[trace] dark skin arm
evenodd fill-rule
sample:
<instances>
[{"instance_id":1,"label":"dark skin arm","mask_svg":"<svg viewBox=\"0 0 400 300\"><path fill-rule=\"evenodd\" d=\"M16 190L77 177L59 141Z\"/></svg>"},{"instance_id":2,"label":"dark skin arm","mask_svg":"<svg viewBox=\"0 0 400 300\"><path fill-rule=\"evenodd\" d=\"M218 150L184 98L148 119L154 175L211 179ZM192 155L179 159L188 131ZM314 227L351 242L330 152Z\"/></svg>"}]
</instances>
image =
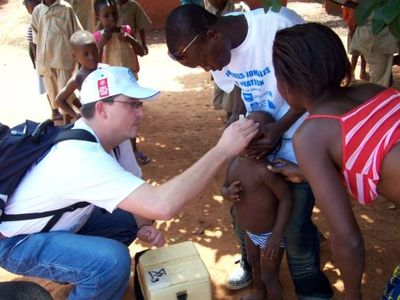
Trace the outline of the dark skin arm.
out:
<instances>
[{"instance_id":1,"label":"dark skin arm","mask_svg":"<svg viewBox=\"0 0 400 300\"><path fill-rule=\"evenodd\" d=\"M263 176L264 184L270 188L277 198L279 202L277 214L275 223L273 228L272 233L267 246L263 251L263 256L266 258L273 259L279 254L280 250L280 245L288 219L290 215L292 204L292 199L290 190L287 184L283 178L279 175L274 174L265 169Z\"/></svg>"},{"instance_id":2,"label":"dark skin arm","mask_svg":"<svg viewBox=\"0 0 400 300\"><path fill-rule=\"evenodd\" d=\"M307 181L297 164L294 163L290 161L280 158L277 159L267 164L267 169L273 172L274 173L278 173L283 175L287 181L289 181L295 183L302 183Z\"/></svg>"},{"instance_id":3,"label":"dark skin arm","mask_svg":"<svg viewBox=\"0 0 400 300\"><path fill-rule=\"evenodd\" d=\"M142 56L145 54L145 51L140 42L134 38L134 37L129 34L125 32L121 32L119 36L119 39L124 42L129 43L132 47L134 51L137 55Z\"/></svg>"},{"instance_id":4,"label":"dark skin arm","mask_svg":"<svg viewBox=\"0 0 400 300\"><path fill-rule=\"evenodd\" d=\"M256 141L251 143L249 147L250 150L250 154L257 154L259 157L272 150L277 142L288 129L302 116L304 112L295 112L290 108L289 111L280 119L275 122L270 123L266 124L260 128L260 132L259 134L263 136Z\"/></svg>"},{"instance_id":5,"label":"dark skin arm","mask_svg":"<svg viewBox=\"0 0 400 300\"><path fill-rule=\"evenodd\" d=\"M74 110L68 103L67 101L68 99L74 92L78 87L76 76L72 76L69 80L66 85L59 93L56 97L55 101L57 106L62 109L65 113L69 115L73 118L77 118L80 116Z\"/></svg>"},{"instance_id":6,"label":"dark skin arm","mask_svg":"<svg viewBox=\"0 0 400 300\"><path fill-rule=\"evenodd\" d=\"M232 102L233 100L232 107L232 113L230 117L227 122L227 126L236 121L239 119L239 115L241 114L245 115L246 113L246 109L244 105L243 101L241 97L241 90L236 84L234 88L231 92Z\"/></svg>"},{"instance_id":7,"label":"dark skin arm","mask_svg":"<svg viewBox=\"0 0 400 300\"><path fill-rule=\"evenodd\" d=\"M224 199L231 202L235 202L240 201L239 194L243 189L239 180L238 180L231 183L230 184L228 176L230 167L231 167L232 163L235 158L233 158L228 162L228 166L227 167L223 187L222 185L221 193Z\"/></svg>"},{"instance_id":8,"label":"dark skin arm","mask_svg":"<svg viewBox=\"0 0 400 300\"><path fill-rule=\"evenodd\" d=\"M331 248L335 258L335 263L338 265L345 288L345 300L361 300L361 280L364 269L365 260L364 245L361 233L353 213L352 208L339 174L337 165L332 159L332 154L330 150L327 146L334 141L333 136L330 132L334 132L335 128L332 128L332 123L327 122L323 123L319 122L317 126L305 126L296 132L294 139L294 145L297 159L300 167L311 186L314 195L319 208L326 219L329 225ZM338 129L335 130L337 135Z\"/></svg>"},{"instance_id":9,"label":"dark skin arm","mask_svg":"<svg viewBox=\"0 0 400 300\"><path fill-rule=\"evenodd\" d=\"M142 55L147 55L148 53L148 48L146 42L145 31L144 29L140 29L139 31L139 35L141 40L142 47L144 48L144 54Z\"/></svg>"}]
</instances>

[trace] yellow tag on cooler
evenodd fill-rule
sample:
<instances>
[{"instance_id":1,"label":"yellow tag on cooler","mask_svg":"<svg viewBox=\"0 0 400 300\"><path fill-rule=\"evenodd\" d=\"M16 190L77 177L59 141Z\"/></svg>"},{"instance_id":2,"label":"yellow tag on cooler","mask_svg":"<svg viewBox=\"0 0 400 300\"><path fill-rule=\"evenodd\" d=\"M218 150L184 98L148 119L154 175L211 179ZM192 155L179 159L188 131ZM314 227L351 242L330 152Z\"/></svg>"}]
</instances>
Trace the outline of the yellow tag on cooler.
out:
<instances>
[{"instance_id":1,"label":"yellow tag on cooler","mask_svg":"<svg viewBox=\"0 0 400 300\"><path fill-rule=\"evenodd\" d=\"M148 251L141 256L138 263L139 280L144 298L146 300L169 300L173 299L184 300L212 300L211 293L210 275L193 242L189 241Z\"/></svg>"}]
</instances>

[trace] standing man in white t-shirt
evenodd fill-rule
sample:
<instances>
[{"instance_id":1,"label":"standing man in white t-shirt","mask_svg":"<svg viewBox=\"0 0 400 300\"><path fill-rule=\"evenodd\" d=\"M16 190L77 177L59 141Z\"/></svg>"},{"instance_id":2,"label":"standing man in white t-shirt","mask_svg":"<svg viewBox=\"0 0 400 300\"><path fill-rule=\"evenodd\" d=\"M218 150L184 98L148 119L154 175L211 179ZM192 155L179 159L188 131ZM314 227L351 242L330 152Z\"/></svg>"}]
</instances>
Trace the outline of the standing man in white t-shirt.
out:
<instances>
[{"instance_id":1,"label":"standing man in white t-shirt","mask_svg":"<svg viewBox=\"0 0 400 300\"><path fill-rule=\"evenodd\" d=\"M78 202L86 202L90 204L67 212L46 232L42 232L52 217L18 221L4 221L0 223L0 266L16 274L38 277L60 282L66 282L75 285L67 299L121 299L129 282L131 260L127 246L137 237L156 246L162 245L164 240L160 231L152 226L152 219L170 219L188 202L195 199L201 191L212 179L224 162L244 149L258 131L258 125L250 120L238 121L227 128L217 144L189 169L162 185L154 187L131 173L135 170L133 165L123 167L111 153L116 146L120 145L119 155L124 156L132 150L124 148L124 142L136 136L143 114L142 104L158 95L158 91L139 86L130 70L122 67L102 66L90 74L83 82L80 95L82 104L81 113L82 118L75 123L74 128L89 131L98 142L71 140L61 142L52 147L48 154L29 170L6 204L5 215L18 215L50 211L66 207Z\"/></svg>"},{"instance_id":2,"label":"standing man in white t-shirt","mask_svg":"<svg viewBox=\"0 0 400 300\"><path fill-rule=\"evenodd\" d=\"M282 137L282 145L276 156L269 159L282 158L296 163L296 160L291 140L295 131L304 119L305 115L292 112L286 101L278 92L272 61L272 47L275 34L279 29L289 27L303 22L302 18L292 10L282 7L278 14L270 10L265 14L263 10L259 9L236 16L216 16L197 6L188 5L179 7L170 13L166 23L166 39L170 57L182 64L190 68L201 67L207 71L211 71L216 84L226 92L231 92L237 85L241 90L241 97L248 112L263 110L269 113L276 119L276 123L271 123L259 129L264 136L257 144L251 146L255 153L262 153L274 146L276 141ZM308 184L298 184L288 183L291 189L293 197L293 208L285 233L287 240L287 255L289 268L299 299L330 299L333 293L328 280L320 269L319 233L311 219L312 211L315 201L310 188ZM246 275L247 271L244 267L240 274ZM236 237L241 236L236 231ZM246 259L242 255L242 261ZM240 288L239 284L235 287Z\"/></svg>"}]
</instances>

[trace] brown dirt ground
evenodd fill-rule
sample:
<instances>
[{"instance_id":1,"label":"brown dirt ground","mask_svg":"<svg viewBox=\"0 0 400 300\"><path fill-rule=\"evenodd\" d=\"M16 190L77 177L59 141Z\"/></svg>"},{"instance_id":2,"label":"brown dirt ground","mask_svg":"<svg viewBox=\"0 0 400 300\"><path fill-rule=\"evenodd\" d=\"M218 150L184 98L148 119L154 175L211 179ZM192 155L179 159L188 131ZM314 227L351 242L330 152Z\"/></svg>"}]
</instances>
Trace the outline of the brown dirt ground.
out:
<instances>
[{"instance_id":1,"label":"brown dirt ground","mask_svg":"<svg viewBox=\"0 0 400 300\"><path fill-rule=\"evenodd\" d=\"M211 105L212 89L210 75L198 69L193 70L182 67L167 57L163 31L153 31L148 33L150 54L140 60L141 65L140 78L142 83L161 88L162 94L159 100L146 106L146 116L140 131L140 148L147 152L152 159L151 163L143 167L144 177L149 183L160 184L181 172L193 163L216 142L224 127L225 114L221 111L215 111ZM223 169L195 202L189 205L173 219L167 222L158 222L158 226L165 232L168 244L189 240L195 242L202 258L210 272L214 299L238 299L248 291L232 293L224 287L226 277L235 267L234 262L238 257L238 250L232 232L229 213L230 204L223 201L220 192L223 175ZM0 79L2 90L0 121L6 124L16 124L27 118L41 121L49 116L49 108L45 98L38 96L35 76L26 51L25 32L29 19L19 0L0 0ZM389 203L383 199L368 207L354 206L354 212L364 235L367 260L363 282L363 291L366 299L380 299L380 295L389 274L400 256L398 245L396 238L400 225L399 210L388 210ZM307 20L317 21L332 27L345 40L347 31L340 17L327 16L320 3L310 3L290 2L288 6L294 9ZM323 243L321 254L321 263L335 291L334 299L343 299L342 284L327 243ZM59 285L49 281L27 278L37 282L49 290L55 299L66 299L71 287ZM295 299L285 260L280 271L284 289L284 299ZM314 209L314 221L325 235L329 236L326 223L318 208ZM0 281L23 279L0 268ZM129 248L132 255L146 246L136 242ZM123 299L133 299L132 283ZM399 70L395 67L395 84L399 83Z\"/></svg>"}]
</instances>

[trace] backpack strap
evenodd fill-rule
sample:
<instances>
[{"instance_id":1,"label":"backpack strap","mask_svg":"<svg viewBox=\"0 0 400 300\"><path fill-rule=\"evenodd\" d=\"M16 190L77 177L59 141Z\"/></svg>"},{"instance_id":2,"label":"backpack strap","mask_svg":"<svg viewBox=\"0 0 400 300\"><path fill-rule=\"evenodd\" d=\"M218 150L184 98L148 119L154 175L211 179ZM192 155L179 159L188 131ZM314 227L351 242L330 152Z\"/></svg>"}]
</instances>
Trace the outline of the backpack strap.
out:
<instances>
[{"instance_id":1,"label":"backpack strap","mask_svg":"<svg viewBox=\"0 0 400 300\"><path fill-rule=\"evenodd\" d=\"M57 135L57 136L54 141L54 144L67 140L79 140L92 142L97 143L96 137L88 131L83 129L70 129L62 131Z\"/></svg>"},{"instance_id":2,"label":"backpack strap","mask_svg":"<svg viewBox=\"0 0 400 300\"><path fill-rule=\"evenodd\" d=\"M86 202L79 202L66 207L54 210L36 213L13 214L5 214L3 215L1 220L4 221L18 221L34 219L42 218L51 216L55 215L69 211L73 211L79 208L82 208L88 205L90 205L90 203Z\"/></svg>"}]
</instances>

